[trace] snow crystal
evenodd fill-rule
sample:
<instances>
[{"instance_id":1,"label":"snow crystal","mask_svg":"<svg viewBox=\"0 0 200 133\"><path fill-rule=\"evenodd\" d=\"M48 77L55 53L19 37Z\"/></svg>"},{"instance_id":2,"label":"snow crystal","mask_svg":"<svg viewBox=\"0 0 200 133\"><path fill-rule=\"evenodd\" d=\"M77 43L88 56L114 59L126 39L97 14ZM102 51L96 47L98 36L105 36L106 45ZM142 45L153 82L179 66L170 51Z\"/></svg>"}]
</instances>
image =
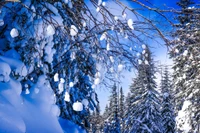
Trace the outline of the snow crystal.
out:
<instances>
[{"instance_id":1,"label":"snow crystal","mask_svg":"<svg viewBox=\"0 0 200 133\"><path fill-rule=\"evenodd\" d=\"M83 105L87 107L89 103L87 99L83 99L82 102Z\"/></svg>"},{"instance_id":2,"label":"snow crystal","mask_svg":"<svg viewBox=\"0 0 200 133\"><path fill-rule=\"evenodd\" d=\"M101 73L99 72L98 71L95 75L96 78L100 78L101 77Z\"/></svg>"},{"instance_id":3,"label":"snow crystal","mask_svg":"<svg viewBox=\"0 0 200 133\"><path fill-rule=\"evenodd\" d=\"M183 56L187 56L188 52L186 49L183 54Z\"/></svg>"},{"instance_id":4,"label":"snow crystal","mask_svg":"<svg viewBox=\"0 0 200 133\"><path fill-rule=\"evenodd\" d=\"M124 66L121 64L118 65L118 70L119 72L123 70Z\"/></svg>"},{"instance_id":5,"label":"snow crystal","mask_svg":"<svg viewBox=\"0 0 200 133\"><path fill-rule=\"evenodd\" d=\"M74 85L73 81L72 83L71 81L69 84L69 87L73 87Z\"/></svg>"},{"instance_id":6,"label":"snow crystal","mask_svg":"<svg viewBox=\"0 0 200 133\"><path fill-rule=\"evenodd\" d=\"M139 59L138 62L138 64L142 64L142 60Z\"/></svg>"},{"instance_id":7,"label":"snow crystal","mask_svg":"<svg viewBox=\"0 0 200 133\"><path fill-rule=\"evenodd\" d=\"M59 80L59 76L58 78L59 74L57 72L54 76L54 82L58 82Z\"/></svg>"},{"instance_id":8,"label":"snow crystal","mask_svg":"<svg viewBox=\"0 0 200 133\"><path fill-rule=\"evenodd\" d=\"M131 50L129 51L132 51L132 47L128 48Z\"/></svg>"},{"instance_id":9,"label":"snow crystal","mask_svg":"<svg viewBox=\"0 0 200 133\"><path fill-rule=\"evenodd\" d=\"M0 26L3 26L4 25L4 21L2 20L0 20Z\"/></svg>"},{"instance_id":10,"label":"snow crystal","mask_svg":"<svg viewBox=\"0 0 200 133\"><path fill-rule=\"evenodd\" d=\"M46 33L47 37L50 36L54 35L55 33L54 27L51 26L53 25L48 25L47 30L46 28Z\"/></svg>"},{"instance_id":11,"label":"snow crystal","mask_svg":"<svg viewBox=\"0 0 200 133\"><path fill-rule=\"evenodd\" d=\"M134 30L133 24L133 20L131 19L130 18L127 22L128 25L130 29Z\"/></svg>"},{"instance_id":12,"label":"snow crystal","mask_svg":"<svg viewBox=\"0 0 200 133\"><path fill-rule=\"evenodd\" d=\"M117 22L118 18L116 15L114 18Z\"/></svg>"},{"instance_id":13,"label":"snow crystal","mask_svg":"<svg viewBox=\"0 0 200 133\"><path fill-rule=\"evenodd\" d=\"M17 29L15 28L13 28L10 32L11 37L14 38L20 35L19 34L19 33Z\"/></svg>"},{"instance_id":14,"label":"snow crystal","mask_svg":"<svg viewBox=\"0 0 200 133\"><path fill-rule=\"evenodd\" d=\"M127 15L126 13L123 13L122 17L125 19Z\"/></svg>"},{"instance_id":15,"label":"snow crystal","mask_svg":"<svg viewBox=\"0 0 200 133\"><path fill-rule=\"evenodd\" d=\"M30 94L30 93L29 89L26 89L25 92L25 94Z\"/></svg>"},{"instance_id":16,"label":"snow crystal","mask_svg":"<svg viewBox=\"0 0 200 133\"><path fill-rule=\"evenodd\" d=\"M60 78L60 83L64 83L66 81L62 78Z\"/></svg>"},{"instance_id":17,"label":"snow crystal","mask_svg":"<svg viewBox=\"0 0 200 133\"><path fill-rule=\"evenodd\" d=\"M110 59L113 64L114 60L113 56L110 56Z\"/></svg>"},{"instance_id":18,"label":"snow crystal","mask_svg":"<svg viewBox=\"0 0 200 133\"><path fill-rule=\"evenodd\" d=\"M97 7L96 10L96 12L99 12L100 11L100 7Z\"/></svg>"},{"instance_id":19,"label":"snow crystal","mask_svg":"<svg viewBox=\"0 0 200 133\"><path fill-rule=\"evenodd\" d=\"M138 58L140 55L140 53L137 53Z\"/></svg>"},{"instance_id":20,"label":"snow crystal","mask_svg":"<svg viewBox=\"0 0 200 133\"><path fill-rule=\"evenodd\" d=\"M78 32L78 29L73 25L71 25L70 34L72 36L76 36Z\"/></svg>"},{"instance_id":21,"label":"snow crystal","mask_svg":"<svg viewBox=\"0 0 200 133\"><path fill-rule=\"evenodd\" d=\"M95 85L98 85L100 82L100 78L96 78L94 82Z\"/></svg>"},{"instance_id":22,"label":"snow crystal","mask_svg":"<svg viewBox=\"0 0 200 133\"><path fill-rule=\"evenodd\" d=\"M144 43L142 46L143 49L146 49L146 45Z\"/></svg>"},{"instance_id":23,"label":"snow crystal","mask_svg":"<svg viewBox=\"0 0 200 133\"><path fill-rule=\"evenodd\" d=\"M65 96L64 100L68 102L70 102L70 96L68 92L65 92Z\"/></svg>"},{"instance_id":24,"label":"snow crystal","mask_svg":"<svg viewBox=\"0 0 200 133\"><path fill-rule=\"evenodd\" d=\"M6 63L0 61L0 81L8 82L10 79L9 74L10 76L11 70L10 66Z\"/></svg>"},{"instance_id":25,"label":"snow crystal","mask_svg":"<svg viewBox=\"0 0 200 133\"><path fill-rule=\"evenodd\" d=\"M105 32L101 35L100 40L101 41L105 39L106 39L106 37L107 33Z\"/></svg>"},{"instance_id":26,"label":"snow crystal","mask_svg":"<svg viewBox=\"0 0 200 133\"><path fill-rule=\"evenodd\" d=\"M111 50L110 49L110 44L108 42L106 47L107 51Z\"/></svg>"},{"instance_id":27,"label":"snow crystal","mask_svg":"<svg viewBox=\"0 0 200 133\"><path fill-rule=\"evenodd\" d=\"M106 4L106 2L104 2L103 1L102 6L105 6Z\"/></svg>"},{"instance_id":28,"label":"snow crystal","mask_svg":"<svg viewBox=\"0 0 200 133\"><path fill-rule=\"evenodd\" d=\"M81 103L77 101L78 102L73 103L73 110L76 111L82 111L83 110L83 106L82 103Z\"/></svg>"}]
</instances>

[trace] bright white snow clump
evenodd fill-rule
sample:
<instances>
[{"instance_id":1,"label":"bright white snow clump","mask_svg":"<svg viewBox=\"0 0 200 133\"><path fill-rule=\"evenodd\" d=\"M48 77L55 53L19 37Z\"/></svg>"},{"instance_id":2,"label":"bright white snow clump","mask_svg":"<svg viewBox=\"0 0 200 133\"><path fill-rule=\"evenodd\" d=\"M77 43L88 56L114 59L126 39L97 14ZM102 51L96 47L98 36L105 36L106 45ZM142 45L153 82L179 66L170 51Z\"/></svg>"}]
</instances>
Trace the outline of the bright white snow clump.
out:
<instances>
[{"instance_id":1,"label":"bright white snow clump","mask_svg":"<svg viewBox=\"0 0 200 133\"><path fill-rule=\"evenodd\" d=\"M72 36L76 36L78 32L78 29L73 25L71 25L70 34Z\"/></svg>"},{"instance_id":2,"label":"bright white snow clump","mask_svg":"<svg viewBox=\"0 0 200 133\"><path fill-rule=\"evenodd\" d=\"M102 2L102 6L105 6L106 4L106 2Z\"/></svg>"},{"instance_id":3,"label":"bright white snow clump","mask_svg":"<svg viewBox=\"0 0 200 133\"><path fill-rule=\"evenodd\" d=\"M100 11L100 7L97 7L96 10L96 12L99 12Z\"/></svg>"},{"instance_id":4,"label":"bright white snow clump","mask_svg":"<svg viewBox=\"0 0 200 133\"><path fill-rule=\"evenodd\" d=\"M83 104L77 101L78 102L73 103L73 110L76 111L82 111L83 109Z\"/></svg>"},{"instance_id":5,"label":"bright white snow clump","mask_svg":"<svg viewBox=\"0 0 200 133\"><path fill-rule=\"evenodd\" d=\"M46 32L47 37L48 36L51 36L55 34L55 31L53 27L51 26L53 25L48 25Z\"/></svg>"},{"instance_id":6,"label":"bright white snow clump","mask_svg":"<svg viewBox=\"0 0 200 133\"><path fill-rule=\"evenodd\" d=\"M98 85L100 82L100 78L96 78L94 82L95 85Z\"/></svg>"},{"instance_id":7,"label":"bright white snow clump","mask_svg":"<svg viewBox=\"0 0 200 133\"><path fill-rule=\"evenodd\" d=\"M123 13L122 17L125 19L127 15L126 13Z\"/></svg>"},{"instance_id":8,"label":"bright white snow clump","mask_svg":"<svg viewBox=\"0 0 200 133\"><path fill-rule=\"evenodd\" d=\"M143 49L146 49L146 45L144 43L142 46Z\"/></svg>"},{"instance_id":9,"label":"bright white snow clump","mask_svg":"<svg viewBox=\"0 0 200 133\"><path fill-rule=\"evenodd\" d=\"M71 81L69 84L69 87L73 87L74 85L73 81L72 83Z\"/></svg>"},{"instance_id":10,"label":"bright white snow clump","mask_svg":"<svg viewBox=\"0 0 200 133\"><path fill-rule=\"evenodd\" d=\"M134 30L133 24L133 20L131 19L130 18L127 22L128 25L130 29Z\"/></svg>"},{"instance_id":11,"label":"bright white snow clump","mask_svg":"<svg viewBox=\"0 0 200 133\"><path fill-rule=\"evenodd\" d=\"M100 38L100 42L101 41L105 39L106 41L107 36L106 38L107 34L105 31L101 36Z\"/></svg>"},{"instance_id":12,"label":"bright white snow clump","mask_svg":"<svg viewBox=\"0 0 200 133\"><path fill-rule=\"evenodd\" d=\"M17 29L15 28L13 28L10 32L11 37L14 38L20 35L19 34L19 33Z\"/></svg>"},{"instance_id":13,"label":"bright white snow clump","mask_svg":"<svg viewBox=\"0 0 200 133\"><path fill-rule=\"evenodd\" d=\"M123 69L125 67L121 64L119 64L118 66L118 70L120 73Z\"/></svg>"},{"instance_id":14,"label":"bright white snow clump","mask_svg":"<svg viewBox=\"0 0 200 133\"><path fill-rule=\"evenodd\" d=\"M65 92L65 96L64 100L68 102L70 102L70 96L68 92Z\"/></svg>"},{"instance_id":15,"label":"bright white snow clump","mask_svg":"<svg viewBox=\"0 0 200 133\"><path fill-rule=\"evenodd\" d=\"M54 82L58 82L59 80L59 76L58 78L59 74L57 72L54 76Z\"/></svg>"}]
</instances>

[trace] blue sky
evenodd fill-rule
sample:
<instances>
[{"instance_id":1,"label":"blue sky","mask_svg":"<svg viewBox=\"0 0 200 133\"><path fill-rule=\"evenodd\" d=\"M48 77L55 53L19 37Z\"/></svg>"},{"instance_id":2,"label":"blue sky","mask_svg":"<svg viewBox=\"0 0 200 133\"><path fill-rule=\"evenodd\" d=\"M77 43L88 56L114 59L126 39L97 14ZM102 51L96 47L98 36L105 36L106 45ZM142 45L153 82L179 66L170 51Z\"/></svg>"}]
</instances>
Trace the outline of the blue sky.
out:
<instances>
[{"instance_id":1,"label":"blue sky","mask_svg":"<svg viewBox=\"0 0 200 133\"><path fill-rule=\"evenodd\" d=\"M156 64L158 65L165 64L170 66L173 64L171 59L169 59L169 55L166 53L168 52L166 46L163 44L164 45L157 44L154 42L150 42L150 44L148 44L154 48L151 49L155 57L154 60L160 62ZM126 78L121 78L121 84L118 85L120 88L122 85L125 95L129 92L129 86L130 86L132 82L132 78L134 78L136 71L134 68L132 72L124 71L123 70L122 75ZM103 113L105 106L110 102L108 101L110 94L110 90L101 87L97 87L96 90L97 93L99 97L100 105L102 113ZM155 7L164 8L168 8L166 7L173 8L178 8L177 4L176 6L177 0L149 0ZM114 13L119 14L121 14L121 12L115 8L114 3L112 6L112 4L109 0L105 0L105 3L106 1L108 7L111 7L111 9ZM120 0L122 1L133 8L135 8L140 7L129 0ZM154 12L150 12L146 11L147 12L143 12L142 11L143 15L147 15L151 17L155 17L156 19ZM159 86L161 76L158 74L156 74L157 78L157 82ZM127 15L130 19L132 16L134 20L134 18L132 15L128 14ZM164 43L160 40L158 41L162 43ZM142 0L140 1L144 1L146 0ZM198 0L194 0L196 1Z\"/></svg>"}]
</instances>

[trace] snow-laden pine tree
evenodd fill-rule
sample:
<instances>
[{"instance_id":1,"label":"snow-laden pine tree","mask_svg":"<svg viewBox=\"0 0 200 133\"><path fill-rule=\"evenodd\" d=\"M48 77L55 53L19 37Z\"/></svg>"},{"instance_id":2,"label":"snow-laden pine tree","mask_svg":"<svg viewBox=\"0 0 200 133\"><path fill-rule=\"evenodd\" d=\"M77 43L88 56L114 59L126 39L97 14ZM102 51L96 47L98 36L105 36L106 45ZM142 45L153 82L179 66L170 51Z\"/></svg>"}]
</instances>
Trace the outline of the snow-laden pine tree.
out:
<instances>
[{"instance_id":1,"label":"snow-laden pine tree","mask_svg":"<svg viewBox=\"0 0 200 133\"><path fill-rule=\"evenodd\" d=\"M199 53L199 48L200 44L199 43L200 39L199 35L200 25L200 12L199 7L198 5L194 5L194 1L192 0L180 0L177 4L179 5L181 9L179 15L178 13L177 21L178 19L178 24L176 24L176 30L174 34L174 35L176 39L174 42L172 51L170 52L172 57L174 61L174 67L173 65L174 72L173 76L174 80L175 95L175 99L177 115L178 115L178 111L182 109L184 102L189 102L193 103L191 104L186 108L188 108L188 112L190 116L189 118L189 122L185 122L185 123L189 123L191 130L191 132L199 132L199 115L200 117L199 98L200 94L199 87L200 84L199 79L200 72L199 61L200 60ZM183 125L183 129L184 127L184 122Z\"/></svg>"},{"instance_id":2,"label":"snow-laden pine tree","mask_svg":"<svg viewBox=\"0 0 200 133\"><path fill-rule=\"evenodd\" d=\"M125 125L125 121L124 123L125 119L124 121L125 106L125 101L124 103L125 98L122 86L120 89L119 104L119 116L120 120L121 132L123 132L125 127L124 128Z\"/></svg>"},{"instance_id":3,"label":"snow-laden pine tree","mask_svg":"<svg viewBox=\"0 0 200 133\"><path fill-rule=\"evenodd\" d=\"M133 121L132 126L129 132L130 133L134 132L135 133L162 133L163 131L162 118L160 114L160 104L159 94L156 89L157 86L155 80L155 68L154 63L152 58L152 54L148 46L143 46L143 51L141 57L138 61L139 65L138 66L138 76L139 80L136 80L137 84L133 87L137 87L137 95L134 96L134 102L131 102L135 107L133 115L130 120Z\"/></svg>"},{"instance_id":4,"label":"snow-laden pine tree","mask_svg":"<svg viewBox=\"0 0 200 133\"><path fill-rule=\"evenodd\" d=\"M109 133L120 133L121 131L120 125L119 110L119 100L117 88L116 84L114 84L113 88L112 86L111 94L111 98L112 106L109 108L112 110L111 115L110 121L111 125L109 126L111 126L110 131Z\"/></svg>"},{"instance_id":5,"label":"snow-laden pine tree","mask_svg":"<svg viewBox=\"0 0 200 133\"><path fill-rule=\"evenodd\" d=\"M129 117L131 113L131 95L129 91L126 97L125 104L124 120L125 126L124 127L124 131L125 133L129 131L131 127L132 124L130 124L130 119L129 118L131 117Z\"/></svg>"},{"instance_id":6,"label":"snow-laden pine tree","mask_svg":"<svg viewBox=\"0 0 200 133\"><path fill-rule=\"evenodd\" d=\"M164 75L163 73L161 83L162 99L162 108L161 112L163 128L163 133L175 133L175 129L176 125L175 118L174 109L173 100L171 80L170 81L169 73L167 67L166 67L164 71Z\"/></svg>"}]
</instances>

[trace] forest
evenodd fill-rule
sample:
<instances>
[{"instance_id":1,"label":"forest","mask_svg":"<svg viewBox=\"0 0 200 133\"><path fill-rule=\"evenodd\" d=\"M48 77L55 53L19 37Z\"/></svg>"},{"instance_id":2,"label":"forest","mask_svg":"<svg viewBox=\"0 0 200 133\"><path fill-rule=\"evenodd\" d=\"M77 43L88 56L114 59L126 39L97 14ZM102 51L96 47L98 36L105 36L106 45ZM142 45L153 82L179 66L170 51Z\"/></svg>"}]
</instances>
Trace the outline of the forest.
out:
<instances>
[{"instance_id":1,"label":"forest","mask_svg":"<svg viewBox=\"0 0 200 133\"><path fill-rule=\"evenodd\" d=\"M148 0L0 0L0 133L200 133L200 0ZM159 47L161 47L166 51L167 57L172 62L170 65L166 63L161 64L156 60L155 53L162 53L158 56L165 57L164 51L160 51ZM124 82L123 78L125 73L131 73L131 83ZM99 93L98 89L103 89L108 91ZM101 99L108 99L106 103ZM130 87L122 87L125 84ZM105 104L105 108L101 106Z\"/></svg>"}]
</instances>

